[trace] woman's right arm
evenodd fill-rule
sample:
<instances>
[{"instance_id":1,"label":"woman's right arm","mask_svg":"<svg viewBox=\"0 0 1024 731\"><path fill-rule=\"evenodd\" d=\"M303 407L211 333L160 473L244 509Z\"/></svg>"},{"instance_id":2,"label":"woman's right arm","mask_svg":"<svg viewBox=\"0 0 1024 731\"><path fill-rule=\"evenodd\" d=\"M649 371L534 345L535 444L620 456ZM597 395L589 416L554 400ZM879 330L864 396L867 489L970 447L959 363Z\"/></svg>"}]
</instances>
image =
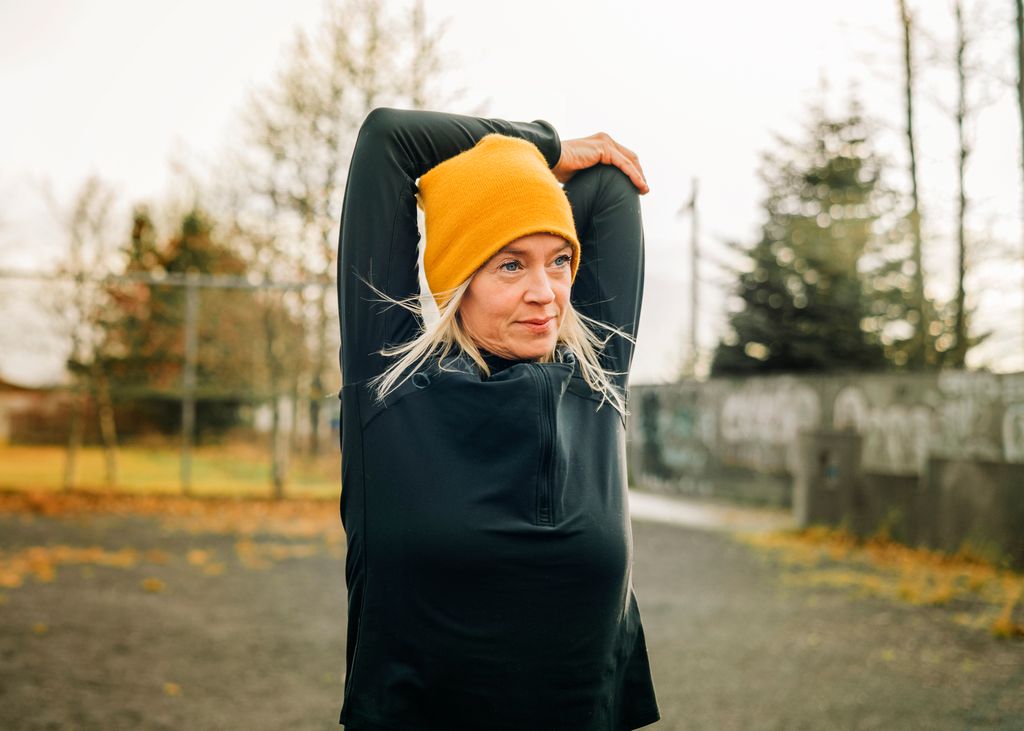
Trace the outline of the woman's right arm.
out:
<instances>
[{"instance_id":1,"label":"woman's right arm","mask_svg":"<svg viewBox=\"0 0 1024 731\"><path fill-rule=\"evenodd\" d=\"M392 298L403 299L419 294L416 180L428 170L447 159L474 146L483 136L495 132L528 140L537 146L552 168L561 158L561 143L556 130L547 121L519 122L432 111L378 107L371 111L360 128L348 173L341 218L337 278L341 341L340 359L343 383L348 384L375 377L387 367L386 359L377 352L384 346L398 344L414 337L422 324L409 310L384 302L359 279L363 278Z\"/></svg>"}]
</instances>

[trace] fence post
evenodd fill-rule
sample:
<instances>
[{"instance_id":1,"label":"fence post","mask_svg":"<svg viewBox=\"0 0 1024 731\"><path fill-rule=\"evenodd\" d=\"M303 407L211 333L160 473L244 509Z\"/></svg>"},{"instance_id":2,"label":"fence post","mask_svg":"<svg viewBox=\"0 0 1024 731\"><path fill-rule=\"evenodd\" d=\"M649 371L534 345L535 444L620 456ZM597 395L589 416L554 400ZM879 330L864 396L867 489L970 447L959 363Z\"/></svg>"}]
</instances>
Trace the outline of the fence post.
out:
<instances>
[{"instance_id":1,"label":"fence post","mask_svg":"<svg viewBox=\"0 0 1024 731\"><path fill-rule=\"evenodd\" d=\"M198 319L198 290L199 272L194 269L189 269L186 276L185 339L185 359L183 371L182 393L182 442L180 479L183 494L187 496L191 494L191 469L192 447L194 441L195 409L196 365L198 343L197 323Z\"/></svg>"}]
</instances>

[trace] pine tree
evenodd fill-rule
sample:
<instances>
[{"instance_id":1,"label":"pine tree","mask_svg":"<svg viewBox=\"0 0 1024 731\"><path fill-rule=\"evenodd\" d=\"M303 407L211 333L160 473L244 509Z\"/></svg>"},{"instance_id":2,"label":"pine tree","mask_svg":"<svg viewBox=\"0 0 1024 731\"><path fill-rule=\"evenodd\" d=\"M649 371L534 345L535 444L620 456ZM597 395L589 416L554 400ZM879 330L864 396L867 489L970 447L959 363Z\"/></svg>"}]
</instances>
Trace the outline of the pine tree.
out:
<instances>
[{"instance_id":1,"label":"pine tree","mask_svg":"<svg viewBox=\"0 0 1024 731\"><path fill-rule=\"evenodd\" d=\"M175 395L181 385L184 362L185 291L183 287L137 282L118 282L108 287L114 305L108 326L105 352L111 353L105 364L126 396L124 411L137 428L173 433L180 429L180 403ZM202 287L200 291L199 344L196 368L198 385L197 420L201 432L216 432L237 422L239 405L268 388L263 366L260 311L252 306L253 290ZM205 274L241 276L246 272L246 262L215 238L213 222L200 207L183 214L178 231L166 240L158 243L149 211L139 206L133 213L131 237L122 250L126 273L183 273L193 270ZM295 314L287 311L279 291L260 293L272 300L268 305L286 333L295 334ZM297 336L291 335L287 344L290 353L300 352Z\"/></svg>"},{"instance_id":2,"label":"pine tree","mask_svg":"<svg viewBox=\"0 0 1024 731\"><path fill-rule=\"evenodd\" d=\"M764 153L760 175L768 190L763 204L766 217L758 242L749 249L735 243L731 245L749 264L738 275L736 294L743 307L730 316L731 332L718 344L712 364L712 375L787 371L806 372L879 369L887 364L877 339L866 336L861 325L868 301L858 270L858 262L874 236L873 229L885 202L879 184L883 161L869 148L868 127L854 98L846 115L831 119L820 105L813 110L805 141L794 142L779 136L780 154Z\"/></svg>"}]
</instances>

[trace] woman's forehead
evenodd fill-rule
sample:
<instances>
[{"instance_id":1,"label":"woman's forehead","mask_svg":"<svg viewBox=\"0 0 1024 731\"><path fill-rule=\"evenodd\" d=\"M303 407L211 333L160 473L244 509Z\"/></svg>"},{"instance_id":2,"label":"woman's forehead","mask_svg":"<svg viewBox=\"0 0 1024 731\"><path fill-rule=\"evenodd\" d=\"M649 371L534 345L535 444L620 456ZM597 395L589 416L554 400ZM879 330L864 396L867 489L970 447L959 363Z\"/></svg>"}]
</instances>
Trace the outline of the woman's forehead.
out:
<instances>
[{"instance_id":1,"label":"woman's forehead","mask_svg":"<svg viewBox=\"0 0 1024 731\"><path fill-rule=\"evenodd\" d=\"M572 245L562 237L552 234L540 233L521 237L505 245L498 253L503 254L523 254L536 251L542 251L555 252L565 248L571 249Z\"/></svg>"}]
</instances>

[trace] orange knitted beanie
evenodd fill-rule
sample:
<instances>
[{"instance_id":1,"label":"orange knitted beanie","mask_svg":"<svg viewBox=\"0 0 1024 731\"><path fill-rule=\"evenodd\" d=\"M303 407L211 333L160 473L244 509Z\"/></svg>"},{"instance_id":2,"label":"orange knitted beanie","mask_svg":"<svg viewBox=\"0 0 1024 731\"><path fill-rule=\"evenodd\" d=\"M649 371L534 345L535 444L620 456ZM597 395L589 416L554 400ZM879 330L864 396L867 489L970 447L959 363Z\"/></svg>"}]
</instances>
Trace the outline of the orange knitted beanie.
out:
<instances>
[{"instance_id":1,"label":"orange knitted beanie","mask_svg":"<svg viewBox=\"0 0 1024 731\"><path fill-rule=\"evenodd\" d=\"M419 180L419 202L424 212L426 233L424 268L427 282L439 307L447 300L446 292L462 283L502 247L518 238L535 233L549 233L562 237L573 246L571 273L574 281L579 264L580 247L568 198L536 145L524 139L493 133L482 137L474 147L445 160L422 175Z\"/></svg>"}]
</instances>

